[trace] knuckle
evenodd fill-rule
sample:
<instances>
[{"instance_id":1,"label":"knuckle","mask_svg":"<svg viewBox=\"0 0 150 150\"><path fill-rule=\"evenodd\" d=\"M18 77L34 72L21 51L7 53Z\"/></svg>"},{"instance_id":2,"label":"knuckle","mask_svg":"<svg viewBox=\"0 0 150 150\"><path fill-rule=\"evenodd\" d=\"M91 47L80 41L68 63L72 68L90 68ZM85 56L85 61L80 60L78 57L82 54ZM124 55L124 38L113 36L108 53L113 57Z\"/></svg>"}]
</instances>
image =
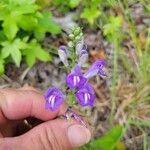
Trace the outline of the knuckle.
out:
<instances>
[{"instance_id":1,"label":"knuckle","mask_svg":"<svg viewBox=\"0 0 150 150\"><path fill-rule=\"evenodd\" d=\"M44 150L62 150L62 148L61 148L59 143L56 137L54 132L50 127L46 126L42 129L44 129L43 133L44 131L43 135L40 136L40 141ZM44 138L43 136L44 134Z\"/></svg>"}]
</instances>

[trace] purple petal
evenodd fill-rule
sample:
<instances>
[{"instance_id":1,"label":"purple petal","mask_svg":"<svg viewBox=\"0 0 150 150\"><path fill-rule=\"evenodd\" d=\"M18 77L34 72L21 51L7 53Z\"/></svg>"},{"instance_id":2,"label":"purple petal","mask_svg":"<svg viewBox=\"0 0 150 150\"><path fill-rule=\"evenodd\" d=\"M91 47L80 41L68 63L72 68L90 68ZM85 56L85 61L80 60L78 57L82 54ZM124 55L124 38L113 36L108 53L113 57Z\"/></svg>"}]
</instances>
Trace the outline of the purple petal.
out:
<instances>
[{"instance_id":1,"label":"purple petal","mask_svg":"<svg viewBox=\"0 0 150 150\"><path fill-rule=\"evenodd\" d=\"M106 73L102 70L105 65L106 65L106 61L104 60L97 60L96 62L92 64L92 65L89 69L84 75L84 77L89 78L90 78L98 74L99 73L101 73L99 74L103 76L104 75L105 77Z\"/></svg>"},{"instance_id":2,"label":"purple petal","mask_svg":"<svg viewBox=\"0 0 150 150\"><path fill-rule=\"evenodd\" d=\"M105 72L101 69L100 71L99 69L99 74L103 76L107 76Z\"/></svg>"},{"instance_id":3,"label":"purple petal","mask_svg":"<svg viewBox=\"0 0 150 150\"><path fill-rule=\"evenodd\" d=\"M57 110L59 107L63 102L65 97L61 90L54 87L49 88L47 91L46 91L44 95L46 102L45 106L47 110L48 109L51 109L53 111Z\"/></svg>"},{"instance_id":4,"label":"purple petal","mask_svg":"<svg viewBox=\"0 0 150 150\"><path fill-rule=\"evenodd\" d=\"M91 85L87 83L84 87L81 87L83 88L79 90L76 94L77 99L78 103L82 106L93 106L94 104L95 99L96 97L93 89Z\"/></svg>"},{"instance_id":5,"label":"purple petal","mask_svg":"<svg viewBox=\"0 0 150 150\"><path fill-rule=\"evenodd\" d=\"M71 74L69 74L66 79L66 81L70 89L81 88L82 88L82 86L86 83L87 79L81 75L80 75L73 73Z\"/></svg>"},{"instance_id":6,"label":"purple petal","mask_svg":"<svg viewBox=\"0 0 150 150\"><path fill-rule=\"evenodd\" d=\"M73 72L69 74L66 78L66 82L68 85L70 89L81 88L83 87L87 80L82 74L81 71L80 67L77 65L76 65L73 71L71 71Z\"/></svg>"},{"instance_id":7,"label":"purple petal","mask_svg":"<svg viewBox=\"0 0 150 150\"><path fill-rule=\"evenodd\" d=\"M78 75L82 75L80 66L79 65L75 65L73 72L74 73Z\"/></svg>"}]
</instances>

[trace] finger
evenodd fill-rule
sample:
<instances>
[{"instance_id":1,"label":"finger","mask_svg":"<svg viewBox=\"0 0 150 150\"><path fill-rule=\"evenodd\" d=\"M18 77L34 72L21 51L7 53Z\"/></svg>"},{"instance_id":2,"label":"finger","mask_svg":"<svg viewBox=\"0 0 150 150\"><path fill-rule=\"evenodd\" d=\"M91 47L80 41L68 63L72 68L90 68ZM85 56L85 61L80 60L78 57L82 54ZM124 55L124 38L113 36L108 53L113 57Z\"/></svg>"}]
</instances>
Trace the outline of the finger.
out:
<instances>
[{"instance_id":1,"label":"finger","mask_svg":"<svg viewBox=\"0 0 150 150\"><path fill-rule=\"evenodd\" d=\"M7 119L10 120L16 120L31 116L45 121L56 117L57 116L62 114L66 111L67 107L65 104L61 105L61 106L57 111L53 112L45 109L45 103L44 96L38 92L37 92L34 90L24 90L14 89L16 90L8 89L1 89L0 92L0 123Z\"/></svg>"},{"instance_id":2,"label":"finger","mask_svg":"<svg viewBox=\"0 0 150 150\"><path fill-rule=\"evenodd\" d=\"M69 150L75 147L77 147L81 146L89 141L91 137L91 133L90 133L89 129L86 128L74 122L57 119L55 119L55 120L47 122L44 123L34 128L27 133L21 136L13 138L5 138L0 146L5 149L7 145L7 149L16 150L30 150L34 149L39 150Z\"/></svg>"}]
</instances>

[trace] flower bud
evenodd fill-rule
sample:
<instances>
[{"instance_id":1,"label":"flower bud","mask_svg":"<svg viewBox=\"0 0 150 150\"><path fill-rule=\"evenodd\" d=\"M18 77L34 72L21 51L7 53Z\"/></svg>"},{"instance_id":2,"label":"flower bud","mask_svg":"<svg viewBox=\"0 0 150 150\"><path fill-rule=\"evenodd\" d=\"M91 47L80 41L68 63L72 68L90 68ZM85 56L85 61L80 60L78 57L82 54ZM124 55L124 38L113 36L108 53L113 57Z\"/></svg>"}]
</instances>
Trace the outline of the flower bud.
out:
<instances>
[{"instance_id":1,"label":"flower bud","mask_svg":"<svg viewBox=\"0 0 150 150\"><path fill-rule=\"evenodd\" d=\"M81 40L76 43L76 54L79 55L80 55L80 53L84 45L84 39L82 38Z\"/></svg>"},{"instance_id":2,"label":"flower bud","mask_svg":"<svg viewBox=\"0 0 150 150\"><path fill-rule=\"evenodd\" d=\"M97 75L98 74L102 76L106 76L106 74L103 70L104 66L105 68L106 62L105 60L97 60L97 61L92 64L92 65L84 75L85 78L92 78L92 77Z\"/></svg>"},{"instance_id":3,"label":"flower bud","mask_svg":"<svg viewBox=\"0 0 150 150\"><path fill-rule=\"evenodd\" d=\"M60 46L60 48L58 50L58 54L60 59L66 67L67 65L68 67L68 61L67 57L68 59L67 50L66 46Z\"/></svg>"},{"instance_id":4,"label":"flower bud","mask_svg":"<svg viewBox=\"0 0 150 150\"><path fill-rule=\"evenodd\" d=\"M80 34L81 30L80 26L79 28L78 26L76 29L75 27L74 33L73 31L74 35L76 35Z\"/></svg>"},{"instance_id":5,"label":"flower bud","mask_svg":"<svg viewBox=\"0 0 150 150\"><path fill-rule=\"evenodd\" d=\"M69 38L72 39L74 39L74 35L73 34L69 34Z\"/></svg>"},{"instance_id":6,"label":"flower bud","mask_svg":"<svg viewBox=\"0 0 150 150\"><path fill-rule=\"evenodd\" d=\"M88 59L88 54L87 50L83 48L80 53L78 64L80 66L84 65Z\"/></svg>"},{"instance_id":7,"label":"flower bud","mask_svg":"<svg viewBox=\"0 0 150 150\"><path fill-rule=\"evenodd\" d=\"M73 43L71 40L69 43L68 41L68 45L71 49L72 48L74 44Z\"/></svg>"}]
</instances>

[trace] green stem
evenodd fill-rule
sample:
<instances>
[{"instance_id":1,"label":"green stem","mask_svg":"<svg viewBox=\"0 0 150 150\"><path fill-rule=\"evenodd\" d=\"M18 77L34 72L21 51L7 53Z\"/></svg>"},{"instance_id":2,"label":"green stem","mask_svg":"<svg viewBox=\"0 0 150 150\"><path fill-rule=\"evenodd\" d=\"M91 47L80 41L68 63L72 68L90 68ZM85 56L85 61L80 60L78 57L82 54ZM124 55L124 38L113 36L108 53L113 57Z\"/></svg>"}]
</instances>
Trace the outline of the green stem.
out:
<instances>
[{"instance_id":1,"label":"green stem","mask_svg":"<svg viewBox=\"0 0 150 150\"><path fill-rule=\"evenodd\" d=\"M111 91L112 101L112 105L110 117L110 120L111 124L114 116L114 113L116 109L116 99L117 101L116 96L116 86L118 75L117 71L118 69L118 61L117 63L118 57L118 50L119 48L118 43L119 45L118 41L120 40L116 40L119 38L115 38L118 36L113 35L115 36L113 44L114 46L114 51L113 66L113 72L112 87Z\"/></svg>"}]
</instances>

